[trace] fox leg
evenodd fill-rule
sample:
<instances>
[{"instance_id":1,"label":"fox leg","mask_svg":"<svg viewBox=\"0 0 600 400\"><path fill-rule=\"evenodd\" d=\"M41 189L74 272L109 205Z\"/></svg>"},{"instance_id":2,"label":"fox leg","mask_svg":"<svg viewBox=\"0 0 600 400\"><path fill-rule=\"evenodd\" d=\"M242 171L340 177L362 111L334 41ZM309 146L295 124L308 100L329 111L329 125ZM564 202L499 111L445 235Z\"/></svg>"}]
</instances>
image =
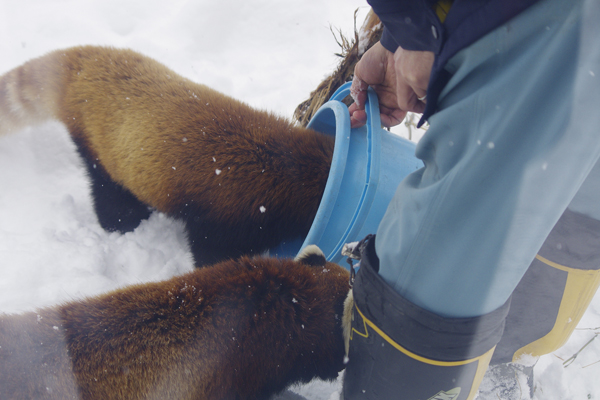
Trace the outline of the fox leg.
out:
<instances>
[{"instance_id":1,"label":"fox leg","mask_svg":"<svg viewBox=\"0 0 600 400\"><path fill-rule=\"evenodd\" d=\"M151 209L135 197L131 192L109 178L100 165L91 161L84 156L85 165L91 180L91 187L94 207L99 223L105 230L110 232L114 231L125 232L133 231L143 220L148 218L151 213Z\"/></svg>"}]
</instances>

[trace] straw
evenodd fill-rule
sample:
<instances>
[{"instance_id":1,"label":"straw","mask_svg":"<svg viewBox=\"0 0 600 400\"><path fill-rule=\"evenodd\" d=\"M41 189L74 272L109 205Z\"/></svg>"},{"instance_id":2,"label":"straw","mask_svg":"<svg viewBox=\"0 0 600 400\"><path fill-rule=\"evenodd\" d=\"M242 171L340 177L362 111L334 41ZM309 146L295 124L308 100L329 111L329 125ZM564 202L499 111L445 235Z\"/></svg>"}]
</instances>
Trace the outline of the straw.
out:
<instances>
[{"instance_id":1,"label":"straw","mask_svg":"<svg viewBox=\"0 0 600 400\"><path fill-rule=\"evenodd\" d=\"M351 41L343 35L338 29L337 35L333 28L331 30L334 37L341 49L341 52L335 54L342 59L337 68L331 75L324 79L310 95L310 98L298 105L294 113L294 117L299 124L305 127L323 104L327 102L336 89L346 82L351 80L353 75L355 65L359 60L363 53L379 41L383 28L378 17L370 10L360 30L356 31L356 20L358 9L354 12L354 37ZM352 103L349 97L343 101L347 105Z\"/></svg>"}]
</instances>

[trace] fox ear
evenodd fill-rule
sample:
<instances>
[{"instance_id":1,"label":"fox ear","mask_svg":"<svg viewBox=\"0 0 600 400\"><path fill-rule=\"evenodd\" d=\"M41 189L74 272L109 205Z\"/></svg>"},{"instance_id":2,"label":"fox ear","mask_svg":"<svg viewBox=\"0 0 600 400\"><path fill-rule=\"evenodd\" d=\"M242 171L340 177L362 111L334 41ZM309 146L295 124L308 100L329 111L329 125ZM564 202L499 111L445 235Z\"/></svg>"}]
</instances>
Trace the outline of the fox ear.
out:
<instances>
[{"instance_id":1,"label":"fox ear","mask_svg":"<svg viewBox=\"0 0 600 400\"><path fill-rule=\"evenodd\" d=\"M299 262L306 265L313 266L325 266L327 261L325 256L321 249L315 245L310 245L302 249L300 253L296 256L295 261Z\"/></svg>"}]
</instances>

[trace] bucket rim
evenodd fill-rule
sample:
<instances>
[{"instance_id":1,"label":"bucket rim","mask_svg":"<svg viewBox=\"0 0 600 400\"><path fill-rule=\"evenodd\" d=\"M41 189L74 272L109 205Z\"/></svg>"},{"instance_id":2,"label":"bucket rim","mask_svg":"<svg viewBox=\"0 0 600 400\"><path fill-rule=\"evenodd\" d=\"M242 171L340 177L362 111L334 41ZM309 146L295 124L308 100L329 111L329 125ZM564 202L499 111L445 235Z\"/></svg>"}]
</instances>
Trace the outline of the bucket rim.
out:
<instances>
[{"instance_id":1,"label":"bucket rim","mask_svg":"<svg viewBox=\"0 0 600 400\"><path fill-rule=\"evenodd\" d=\"M319 243L325 231L336 202L330 199L339 193L346 165L351 138L358 133L358 129L350 128L350 116L347 106L341 101L350 94L351 81L336 90L329 101L322 106L313 117L307 127L311 128L323 113L333 112L335 116L335 143L331 167L320 205L311 227L300 249L302 249L311 244ZM369 87L365 108L367 115L366 133L367 137L366 172L362 192L346 228L336 244L331 251L327 250L326 258L330 261L337 262L342 258L341 250L347 239L358 232L367 217L372 202L375 196L379 179L380 160L376 155L381 153L381 137L376 133L381 127L378 99L374 91Z\"/></svg>"}]
</instances>

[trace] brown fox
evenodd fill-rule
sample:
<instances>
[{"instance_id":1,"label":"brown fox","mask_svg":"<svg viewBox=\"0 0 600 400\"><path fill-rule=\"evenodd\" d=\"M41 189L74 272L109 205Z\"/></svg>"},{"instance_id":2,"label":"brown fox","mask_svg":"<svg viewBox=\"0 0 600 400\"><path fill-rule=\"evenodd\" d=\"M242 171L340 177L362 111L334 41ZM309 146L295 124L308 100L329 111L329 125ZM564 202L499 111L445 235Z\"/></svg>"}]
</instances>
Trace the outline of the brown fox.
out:
<instances>
[{"instance_id":1,"label":"brown fox","mask_svg":"<svg viewBox=\"0 0 600 400\"><path fill-rule=\"evenodd\" d=\"M247 254L259 254L283 241L306 236L317 211L328 176L333 150L334 138L298 126L264 111L256 110L241 102L178 75L158 62L130 50L85 46L56 51L30 61L0 77L0 135L48 119L57 119L64 123L84 160L90 176L95 209L100 224L107 230L130 231L151 214L149 207L185 221L189 241L197 266Z\"/></svg>"},{"instance_id":2,"label":"brown fox","mask_svg":"<svg viewBox=\"0 0 600 400\"><path fill-rule=\"evenodd\" d=\"M342 326L345 299L349 291L349 272L336 264L326 263L324 255L314 246L309 246L297 259L255 258L243 257L235 261L230 260L161 282L128 287L100 296L20 315L0 315L0 399L96 399L100 400L123 399L201 399L208 400L247 399L266 399L293 383L306 382L315 377L335 379L344 366L344 344Z\"/></svg>"}]
</instances>

